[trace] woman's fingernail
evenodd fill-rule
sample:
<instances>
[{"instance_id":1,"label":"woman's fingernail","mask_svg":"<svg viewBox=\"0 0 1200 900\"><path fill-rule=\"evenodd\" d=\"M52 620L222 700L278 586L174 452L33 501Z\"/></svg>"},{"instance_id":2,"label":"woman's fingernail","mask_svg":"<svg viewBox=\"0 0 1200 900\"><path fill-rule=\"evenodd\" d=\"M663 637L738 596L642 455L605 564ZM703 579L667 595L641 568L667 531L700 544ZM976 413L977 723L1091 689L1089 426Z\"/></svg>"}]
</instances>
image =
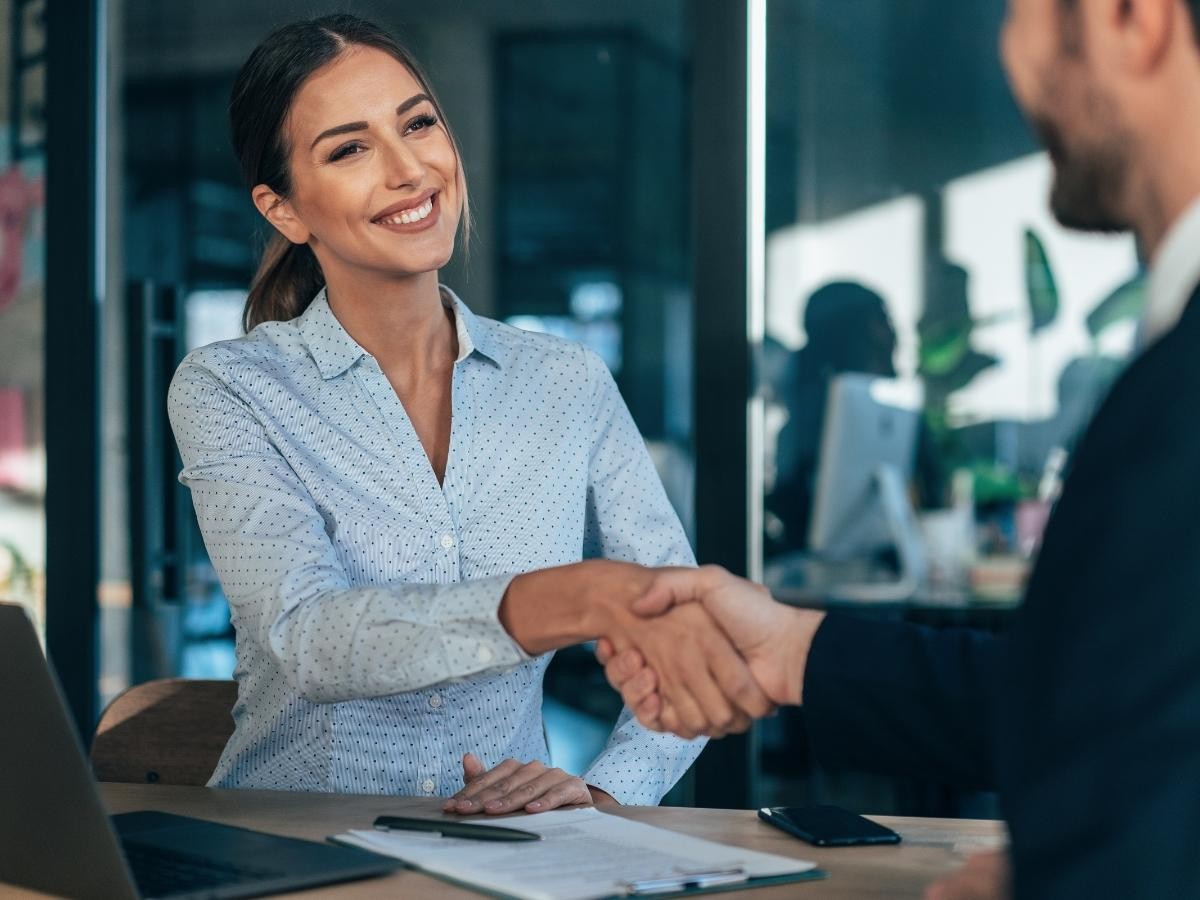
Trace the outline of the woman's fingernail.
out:
<instances>
[{"instance_id":1,"label":"woman's fingernail","mask_svg":"<svg viewBox=\"0 0 1200 900\"><path fill-rule=\"evenodd\" d=\"M491 809L495 809L500 807L504 804L499 800L493 800L486 803L486 808Z\"/></svg>"},{"instance_id":2,"label":"woman's fingernail","mask_svg":"<svg viewBox=\"0 0 1200 900\"><path fill-rule=\"evenodd\" d=\"M527 804L527 809L533 810L540 809L544 804L540 801L534 801Z\"/></svg>"}]
</instances>

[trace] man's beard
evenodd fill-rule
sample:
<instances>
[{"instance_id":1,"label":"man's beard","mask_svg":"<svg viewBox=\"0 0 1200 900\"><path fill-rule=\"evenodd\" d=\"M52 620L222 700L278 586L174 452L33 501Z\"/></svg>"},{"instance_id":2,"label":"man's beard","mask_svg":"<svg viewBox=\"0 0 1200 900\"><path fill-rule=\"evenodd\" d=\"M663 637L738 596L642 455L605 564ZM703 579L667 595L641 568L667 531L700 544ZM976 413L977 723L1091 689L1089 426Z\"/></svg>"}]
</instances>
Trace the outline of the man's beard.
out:
<instances>
[{"instance_id":1,"label":"man's beard","mask_svg":"<svg viewBox=\"0 0 1200 900\"><path fill-rule=\"evenodd\" d=\"M1051 210L1060 224L1071 229L1098 232L1127 231L1131 224L1120 208L1128 169L1122 132L1115 124L1097 129L1107 136L1087 146L1081 139L1069 147L1061 128L1045 116L1033 115L1030 120L1043 145L1049 153L1054 167L1054 177L1050 198ZM1111 116L1101 116L1100 121L1111 120ZM1101 123L1093 121L1092 128Z\"/></svg>"}]
</instances>

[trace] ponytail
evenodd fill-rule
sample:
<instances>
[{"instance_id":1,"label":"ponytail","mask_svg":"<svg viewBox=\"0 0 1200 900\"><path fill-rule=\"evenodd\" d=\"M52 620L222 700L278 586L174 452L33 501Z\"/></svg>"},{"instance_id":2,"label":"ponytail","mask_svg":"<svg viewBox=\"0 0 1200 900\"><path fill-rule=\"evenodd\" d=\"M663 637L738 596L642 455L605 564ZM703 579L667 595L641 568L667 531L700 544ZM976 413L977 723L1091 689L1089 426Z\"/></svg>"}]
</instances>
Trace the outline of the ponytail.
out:
<instances>
[{"instance_id":1,"label":"ponytail","mask_svg":"<svg viewBox=\"0 0 1200 900\"><path fill-rule=\"evenodd\" d=\"M251 284L243 313L243 328L247 332L266 321L287 321L299 315L308 307L315 295L325 285L325 279L313 252L307 244L294 244L278 233L273 233L269 240Z\"/></svg>"}]
</instances>

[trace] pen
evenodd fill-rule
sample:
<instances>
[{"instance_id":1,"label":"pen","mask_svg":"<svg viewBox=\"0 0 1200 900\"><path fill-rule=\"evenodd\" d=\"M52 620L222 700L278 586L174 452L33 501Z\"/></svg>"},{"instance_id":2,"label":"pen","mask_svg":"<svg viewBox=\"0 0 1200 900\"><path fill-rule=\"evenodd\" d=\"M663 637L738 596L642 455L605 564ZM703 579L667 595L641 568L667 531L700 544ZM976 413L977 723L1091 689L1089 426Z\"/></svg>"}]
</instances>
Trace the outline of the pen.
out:
<instances>
[{"instance_id":1,"label":"pen","mask_svg":"<svg viewBox=\"0 0 1200 900\"><path fill-rule=\"evenodd\" d=\"M720 885L738 883L748 880L748 876L742 867L714 871L682 873L678 875L665 877L626 882L622 884L627 895L646 895L692 889L705 888Z\"/></svg>"},{"instance_id":2,"label":"pen","mask_svg":"<svg viewBox=\"0 0 1200 900\"><path fill-rule=\"evenodd\" d=\"M538 841L542 839L541 835L531 832L505 827L467 823L435 819L388 816L378 816L374 822L374 828L386 831L395 830L427 832L443 836L472 840L517 842L522 841Z\"/></svg>"}]
</instances>

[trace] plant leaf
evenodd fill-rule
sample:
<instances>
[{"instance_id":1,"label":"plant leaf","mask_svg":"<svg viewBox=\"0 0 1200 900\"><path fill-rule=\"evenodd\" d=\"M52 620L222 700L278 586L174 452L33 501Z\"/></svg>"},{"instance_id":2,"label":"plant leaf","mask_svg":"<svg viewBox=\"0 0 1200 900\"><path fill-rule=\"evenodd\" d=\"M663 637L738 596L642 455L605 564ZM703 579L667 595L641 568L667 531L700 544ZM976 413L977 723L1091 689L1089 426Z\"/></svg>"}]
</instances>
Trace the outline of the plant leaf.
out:
<instances>
[{"instance_id":1,"label":"plant leaf","mask_svg":"<svg viewBox=\"0 0 1200 900\"><path fill-rule=\"evenodd\" d=\"M1025 233L1025 262L1026 286L1031 315L1031 333L1035 334L1053 322L1057 316L1059 305L1058 291L1052 270L1042 242L1033 230L1026 228Z\"/></svg>"},{"instance_id":2,"label":"plant leaf","mask_svg":"<svg viewBox=\"0 0 1200 900\"><path fill-rule=\"evenodd\" d=\"M1146 274L1144 270L1140 270L1133 277L1116 288L1089 313L1086 322L1090 334L1094 339L1112 325L1130 319L1137 319L1141 314L1144 302Z\"/></svg>"},{"instance_id":3,"label":"plant leaf","mask_svg":"<svg viewBox=\"0 0 1200 900\"><path fill-rule=\"evenodd\" d=\"M937 338L929 338L922 340L919 350L919 375L937 377L946 375L954 370L965 357L970 348L969 343L969 331L949 331Z\"/></svg>"},{"instance_id":4,"label":"plant leaf","mask_svg":"<svg viewBox=\"0 0 1200 900\"><path fill-rule=\"evenodd\" d=\"M968 349L967 353L957 361L949 371L935 376L926 374L925 378L927 391L931 397L944 397L967 386L980 373L997 364L999 360L993 356Z\"/></svg>"}]
</instances>

